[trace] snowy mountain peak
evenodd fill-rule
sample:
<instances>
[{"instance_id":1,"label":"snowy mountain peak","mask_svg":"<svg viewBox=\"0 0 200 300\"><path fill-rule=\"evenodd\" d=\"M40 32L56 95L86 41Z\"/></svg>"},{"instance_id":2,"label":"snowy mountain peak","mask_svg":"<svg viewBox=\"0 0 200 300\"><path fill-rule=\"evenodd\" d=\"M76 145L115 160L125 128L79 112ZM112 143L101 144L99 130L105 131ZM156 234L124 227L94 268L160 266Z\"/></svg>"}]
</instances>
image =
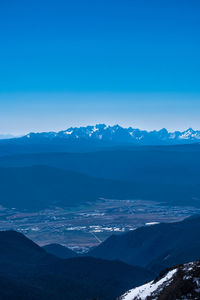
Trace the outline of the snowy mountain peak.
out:
<instances>
[{"instance_id":1,"label":"snowy mountain peak","mask_svg":"<svg viewBox=\"0 0 200 300\"><path fill-rule=\"evenodd\" d=\"M182 132L178 131L170 132L164 128L160 130L149 131L137 129L132 127L125 128L117 124L113 126L108 126L104 124L97 124L93 126L77 127L71 127L63 131L57 132L30 133L23 138L28 139L63 139L72 141L77 139L86 141L88 140L96 142L96 141L113 143L117 144L146 145L158 145L191 143L200 142L200 131L196 131L190 128Z\"/></svg>"},{"instance_id":2,"label":"snowy mountain peak","mask_svg":"<svg viewBox=\"0 0 200 300\"><path fill-rule=\"evenodd\" d=\"M124 300L144 300L148 298L146 297L154 297L155 300L157 296L157 295L163 291L165 287L169 286L172 281L173 281L173 277L174 277L177 271L177 269L175 269L170 271L166 274L160 280L156 281L152 281L148 283L138 287L129 291L119 299Z\"/></svg>"},{"instance_id":3,"label":"snowy mountain peak","mask_svg":"<svg viewBox=\"0 0 200 300\"><path fill-rule=\"evenodd\" d=\"M120 297L120 300L160 300L164 299L167 300L178 299L182 300L187 299L187 300L192 299L200 299L200 261L188 263L176 267L172 269L167 271L162 275L161 275L155 280L143 285L130 290L126 293Z\"/></svg>"}]
</instances>

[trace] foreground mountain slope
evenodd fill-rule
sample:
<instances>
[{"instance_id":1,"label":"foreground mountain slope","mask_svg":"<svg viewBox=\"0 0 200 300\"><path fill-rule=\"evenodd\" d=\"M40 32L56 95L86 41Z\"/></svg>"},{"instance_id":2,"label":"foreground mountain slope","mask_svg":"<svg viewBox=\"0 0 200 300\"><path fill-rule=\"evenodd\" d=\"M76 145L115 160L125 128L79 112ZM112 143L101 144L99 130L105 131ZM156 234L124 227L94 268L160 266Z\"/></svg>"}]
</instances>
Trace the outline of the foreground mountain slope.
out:
<instances>
[{"instance_id":1,"label":"foreground mountain slope","mask_svg":"<svg viewBox=\"0 0 200 300\"><path fill-rule=\"evenodd\" d=\"M115 261L112 262L104 260L87 257L74 258L63 260L49 254L42 248L38 246L21 234L13 231L0 232L0 294L2 300L14 300L18 299L23 300L66 300L78 300L76 299L84 300L97 298L101 300L114 300L121 294L133 286L144 282L152 277L150 273L142 268L130 266L121 262Z\"/></svg>"},{"instance_id":2,"label":"foreground mountain slope","mask_svg":"<svg viewBox=\"0 0 200 300\"><path fill-rule=\"evenodd\" d=\"M157 224L157 225L142 227L130 232L119 235L114 235L110 237L100 245L89 252L90 256L111 260L116 259L123 261L129 264L146 267L158 273L163 269L177 264L195 260L200 258L200 217L197 216L186 219L181 222Z\"/></svg>"},{"instance_id":3,"label":"foreground mountain slope","mask_svg":"<svg viewBox=\"0 0 200 300\"><path fill-rule=\"evenodd\" d=\"M200 299L200 262L198 261L187 263L187 264L177 266L171 269L164 272L157 278L155 280L131 290L130 290L121 297L120 296L120 300L154 300L152 299L161 300L168 300L185 299L190 300Z\"/></svg>"},{"instance_id":4,"label":"foreground mountain slope","mask_svg":"<svg viewBox=\"0 0 200 300\"><path fill-rule=\"evenodd\" d=\"M42 247L42 248L48 253L60 258L65 259L75 257L78 255L73 251L66 247L59 244L49 244Z\"/></svg>"},{"instance_id":5,"label":"foreground mountain slope","mask_svg":"<svg viewBox=\"0 0 200 300\"><path fill-rule=\"evenodd\" d=\"M29 239L28 240L25 236L18 232L10 230L11 231L0 231L0 263L8 262L13 263L22 263L24 262L33 264L38 262L42 259L47 257L45 250L40 247Z\"/></svg>"}]
</instances>

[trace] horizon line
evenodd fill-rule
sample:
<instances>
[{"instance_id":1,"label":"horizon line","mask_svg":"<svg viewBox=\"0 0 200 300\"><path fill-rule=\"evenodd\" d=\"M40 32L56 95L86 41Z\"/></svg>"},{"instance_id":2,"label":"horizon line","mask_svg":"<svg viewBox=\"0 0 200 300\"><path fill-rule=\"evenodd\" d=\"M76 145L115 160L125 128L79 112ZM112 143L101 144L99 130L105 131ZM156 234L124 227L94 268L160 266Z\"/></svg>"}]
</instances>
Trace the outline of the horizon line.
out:
<instances>
[{"instance_id":1,"label":"horizon line","mask_svg":"<svg viewBox=\"0 0 200 300\"><path fill-rule=\"evenodd\" d=\"M195 131L200 131L200 129L194 129L191 127L189 127L185 129L179 129L169 130L168 128L164 127L159 128L150 130L132 126L124 126L116 123L112 125L110 124L108 125L104 123L96 123L95 125L87 124L89 125L71 126L67 127L66 129L58 130L50 130L44 131L46 130L36 131L29 131L22 133L17 134L9 133L0 133L0 139L6 139L19 138L25 136L29 134L33 134L50 133L58 133L64 131L66 131L72 128L77 128L77 129L89 127L104 126L108 128L116 127L117 126L123 129L127 129L131 128L136 130L145 131L149 133L152 132L159 132L163 130L165 130L169 133L181 132L186 132L190 130Z\"/></svg>"}]
</instances>

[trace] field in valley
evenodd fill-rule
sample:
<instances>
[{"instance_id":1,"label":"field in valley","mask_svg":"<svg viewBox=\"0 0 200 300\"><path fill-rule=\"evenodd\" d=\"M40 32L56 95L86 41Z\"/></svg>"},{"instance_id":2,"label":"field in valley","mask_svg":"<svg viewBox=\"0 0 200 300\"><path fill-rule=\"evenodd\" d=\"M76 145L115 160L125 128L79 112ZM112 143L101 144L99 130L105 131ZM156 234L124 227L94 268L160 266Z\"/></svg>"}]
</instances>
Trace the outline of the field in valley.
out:
<instances>
[{"instance_id":1,"label":"field in valley","mask_svg":"<svg viewBox=\"0 0 200 300\"><path fill-rule=\"evenodd\" d=\"M158 202L137 200L119 200L102 199L92 204L74 209L63 209L58 207L38 212L20 211L14 208L10 209L1 208L0 215L0 230L14 229L21 232L39 244L44 245L50 243L59 243L67 246L79 252L85 251L89 248L97 245L113 234L119 234L136 228L144 225L149 226L155 222L172 222L181 220L191 215L200 213L200 209L194 207L166 206Z\"/></svg>"}]
</instances>

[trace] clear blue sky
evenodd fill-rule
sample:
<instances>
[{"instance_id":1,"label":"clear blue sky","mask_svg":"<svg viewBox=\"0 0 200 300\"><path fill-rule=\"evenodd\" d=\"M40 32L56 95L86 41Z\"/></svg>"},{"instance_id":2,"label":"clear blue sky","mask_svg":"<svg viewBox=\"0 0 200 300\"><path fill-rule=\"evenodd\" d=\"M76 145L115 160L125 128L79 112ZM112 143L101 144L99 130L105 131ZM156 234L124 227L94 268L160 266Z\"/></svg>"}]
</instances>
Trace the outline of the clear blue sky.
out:
<instances>
[{"instance_id":1,"label":"clear blue sky","mask_svg":"<svg viewBox=\"0 0 200 300\"><path fill-rule=\"evenodd\" d=\"M8 0L0 3L0 113L0 133L11 133L18 134L30 131L55 130L63 129L71 125L105 122L110 124L117 123L127 126L132 125L148 129L166 127L170 129L183 129L189 127L200 128L200 122L198 116L200 109L200 1L196 0L89 0L47 0L22 1Z\"/></svg>"}]
</instances>

